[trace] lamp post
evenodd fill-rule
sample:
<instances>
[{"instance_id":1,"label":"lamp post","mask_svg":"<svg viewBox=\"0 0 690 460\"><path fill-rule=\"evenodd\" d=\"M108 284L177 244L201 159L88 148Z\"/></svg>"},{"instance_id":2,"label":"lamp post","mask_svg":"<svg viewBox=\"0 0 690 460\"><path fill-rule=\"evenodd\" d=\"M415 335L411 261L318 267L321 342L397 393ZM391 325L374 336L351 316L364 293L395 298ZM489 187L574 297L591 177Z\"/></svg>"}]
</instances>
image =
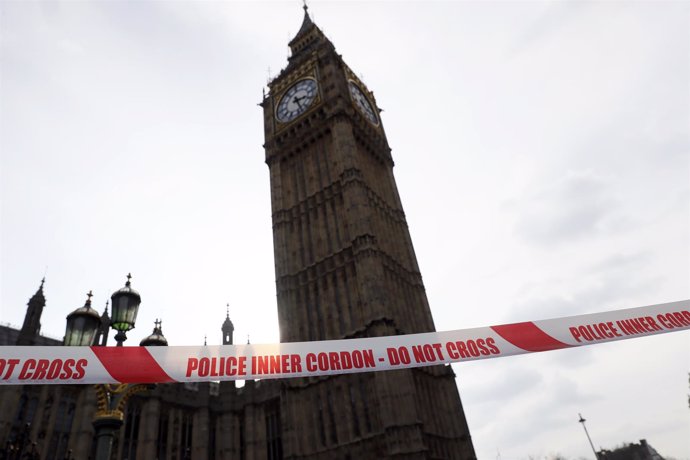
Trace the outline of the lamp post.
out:
<instances>
[{"instance_id":1,"label":"lamp post","mask_svg":"<svg viewBox=\"0 0 690 460\"><path fill-rule=\"evenodd\" d=\"M590 444L595 456L595 459L597 460L599 459L599 455L598 455L587 430L585 425L586 419L583 418L581 414L578 414L580 418L578 422L582 424L583 427Z\"/></svg>"},{"instance_id":2,"label":"lamp post","mask_svg":"<svg viewBox=\"0 0 690 460\"><path fill-rule=\"evenodd\" d=\"M97 398L97 408L93 422L96 439L96 460L110 460L113 440L116 432L123 425L125 406L129 398L134 394L148 389L148 385L136 384L100 384L95 386ZM118 346L122 346L123 342L127 339L126 332L134 328L139 306L141 302L141 298L138 292L131 287L131 274L128 274L125 286L111 295L112 317L110 325L117 333L115 337ZM91 346L100 326L100 316L90 307L92 295L90 291L85 305L67 316L67 326L65 336L65 345L83 346Z\"/></svg>"}]
</instances>

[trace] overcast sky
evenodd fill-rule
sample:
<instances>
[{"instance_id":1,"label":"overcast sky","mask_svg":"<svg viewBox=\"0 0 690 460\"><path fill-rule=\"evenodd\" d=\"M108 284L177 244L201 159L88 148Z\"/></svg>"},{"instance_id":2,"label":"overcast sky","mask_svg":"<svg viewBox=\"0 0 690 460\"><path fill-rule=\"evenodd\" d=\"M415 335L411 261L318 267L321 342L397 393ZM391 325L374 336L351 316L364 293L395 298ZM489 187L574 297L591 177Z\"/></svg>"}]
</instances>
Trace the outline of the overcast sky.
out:
<instances>
[{"instance_id":1,"label":"overcast sky","mask_svg":"<svg viewBox=\"0 0 690 460\"><path fill-rule=\"evenodd\" d=\"M690 298L690 2L310 2L310 12L347 62L376 95L396 165L395 174L438 330L447 330L625 308ZM154 318L163 318L163 331L173 345L220 344L226 302L236 329L235 342L278 341L268 171L264 163L261 88L286 65L287 43L302 23L301 2L0 2L0 295L0 322L21 325L27 301L46 274L43 332L62 338L67 314L83 304L90 288L99 311L130 271L143 300L136 325L127 344L135 345L152 330ZM542 459L558 452L570 458L594 458L576 414L584 414L595 445L608 448L645 438L665 457L690 458L688 389L690 335L686 332L569 350L456 365L458 384L479 459Z\"/></svg>"}]
</instances>

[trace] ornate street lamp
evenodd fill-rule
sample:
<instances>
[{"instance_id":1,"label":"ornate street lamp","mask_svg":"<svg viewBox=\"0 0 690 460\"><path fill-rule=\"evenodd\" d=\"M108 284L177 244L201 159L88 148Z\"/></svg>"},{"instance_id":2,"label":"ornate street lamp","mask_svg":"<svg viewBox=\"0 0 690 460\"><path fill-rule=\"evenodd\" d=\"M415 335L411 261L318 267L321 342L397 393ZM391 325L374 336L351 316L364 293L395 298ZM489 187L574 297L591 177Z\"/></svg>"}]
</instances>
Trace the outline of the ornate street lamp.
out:
<instances>
[{"instance_id":1,"label":"ornate street lamp","mask_svg":"<svg viewBox=\"0 0 690 460\"><path fill-rule=\"evenodd\" d=\"M110 460L113 441L115 434L123 424L126 403L132 395L150 389L152 385L136 384L99 384L94 386L97 398L97 407L93 422L96 440L96 460ZM138 292L131 288L131 274L128 274L125 286L111 295L112 317L110 321L110 327L117 331L115 338L118 346L123 346L123 342L127 339L126 332L134 328L139 306L141 302L141 298ZM64 341L65 346L91 346L101 326L101 316L91 306L92 291L87 294L87 300L84 306L75 310L67 316L67 323ZM140 346L164 346L168 344L162 333L161 322L157 320L152 334L143 340ZM103 317L108 317L106 312Z\"/></svg>"},{"instance_id":2,"label":"ornate street lamp","mask_svg":"<svg viewBox=\"0 0 690 460\"><path fill-rule=\"evenodd\" d=\"M95 385L97 400L97 408L93 423L96 434L96 460L110 460L113 440L117 431L123 424L126 403L132 395L147 389L147 385L111 384ZM118 346L123 346L123 342L127 339L126 332L134 328L141 299L140 294L131 287L131 274L128 274L125 286L112 294L111 299L112 314L110 320L110 327L118 332L115 336Z\"/></svg>"},{"instance_id":3,"label":"ornate street lamp","mask_svg":"<svg viewBox=\"0 0 690 460\"><path fill-rule=\"evenodd\" d=\"M96 460L110 460L113 440L116 432L123 425L126 405L130 397L134 394L155 388L155 385L148 384L104 384L95 386L97 398L97 410L93 422L96 432ZM156 320L152 333L141 341L139 346L168 346L167 340L162 333L161 320Z\"/></svg>"},{"instance_id":4,"label":"ornate street lamp","mask_svg":"<svg viewBox=\"0 0 690 460\"><path fill-rule=\"evenodd\" d=\"M85 305L75 310L67 316L67 322L64 343L65 346L88 346L92 345L96 334L101 323L100 316L91 306L92 291L89 291Z\"/></svg>"},{"instance_id":5,"label":"ornate street lamp","mask_svg":"<svg viewBox=\"0 0 690 460\"><path fill-rule=\"evenodd\" d=\"M131 274L128 274L125 286L112 294L111 299L112 314L111 319L111 327L117 331L115 338L117 342L117 346L122 346L123 342L127 339L126 332L134 328L139 306L141 302L141 298L138 292L131 288Z\"/></svg>"},{"instance_id":6,"label":"ornate street lamp","mask_svg":"<svg viewBox=\"0 0 690 460\"><path fill-rule=\"evenodd\" d=\"M95 415L92 423L95 429L96 447L95 460L110 460L111 456L113 441L117 432L123 424L126 405L129 399L132 395L149 389L149 386L144 384L99 384L94 386L97 398L97 406Z\"/></svg>"}]
</instances>

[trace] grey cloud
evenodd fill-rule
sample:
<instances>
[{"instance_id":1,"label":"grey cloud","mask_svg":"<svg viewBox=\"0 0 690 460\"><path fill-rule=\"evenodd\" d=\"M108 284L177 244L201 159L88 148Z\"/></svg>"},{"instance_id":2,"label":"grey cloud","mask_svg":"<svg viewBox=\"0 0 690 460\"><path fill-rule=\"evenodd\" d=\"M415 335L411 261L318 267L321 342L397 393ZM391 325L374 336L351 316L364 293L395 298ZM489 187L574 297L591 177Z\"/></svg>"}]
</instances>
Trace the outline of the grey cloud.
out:
<instances>
[{"instance_id":1,"label":"grey cloud","mask_svg":"<svg viewBox=\"0 0 690 460\"><path fill-rule=\"evenodd\" d=\"M589 172L568 172L565 176L523 200L523 207L515 227L515 233L527 242L534 245L551 245L584 237L591 237L606 229L608 221L615 217L618 204L609 190L608 181Z\"/></svg>"},{"instance_id":2,"label":"grey cloud","mask_svg":"<svg viewBox=\"0 0 690 460\"><path fill-rule=\"evenodd\" d=\"M640 296L652 294L658 291L663 281L662 277L636 278L629 273L617 273L607 276L602 276L601 282L597 285L579 292L574 299L581 311L595 311L600 310L620 299L624 299L636 296Z\"/></svg>"},{"instance_id":3,"label":"grey cloud","mask_svg":"<svg viewBox=\"0 0 690 460\"><path fill-rule=\"evenodd\" d=\"M590 347L579 347L577 348L560 350L547 355L547 359L549 365L563 369L572 369L581 368L589 365L593 362L594 356L593 349Z\"/></svg>"},{"instance_id":4,"label":"grey cloud","mask_svg":"<svg viewBox=\"0 0 690 460\"><path fill-rule=\"evenodd\" d=\"M595 263L590 267L590 271L602 272L625 270L629 270L638 268L650 260L649 252L637 252L635 253L618 253L607 256L598 262Z\"/></svg>"},{"instance_id":5,"label":"grey cloud","mask_svg":"<svg viewBox=\"0 0 690 460\"><path fill-rule=\"evenodd\" d=\"M531 320L546 319L556 317L573 315L578 309L577 304L573 301L561 296L546 296L548 297L535 298L519 303L510 310L509 320L517 322Z\"/></svg>"},{"instance_id":6,"label":"grey cloud","mask_svg":"<svg viewBox=\"0 0 690 460\"><path fill-rule=\"evenodd\" d=\"M585 402L596 401L600 397L582 393L576 381L560 375L558 375L551 379L545 379L544 383L533 391L539 392L539 399L523 405L519 412L532 423L516 424L511 427L510 432L499 434L502 442L511 445L519 445L527 442L532 438L564 426L571 426L576 412L575 406L581 405Z\"/></svg>"},{"instance_id":7,"label":"grey cloud","mask_svg":"<svg viewBox=\"0 0 690 460\"><path fill-rule=\"evenodd\" d=\"M476 403L488 403L499 400L503 400L507 397L514 398L523 393L528 392L539 386L542 380L541 374L535 370L524 368L517 368L509 372L509 378L501 379L493 382L489 385L483 385L480 387L466 388L462 398L466 399L470 399Z\"/></svg>"},{"instance_id":8,"label":"grey cloud","mask_svg":"<svg viewBox=\"0 0 690 460\"><path fill-rule=\"evenodd\" d=\"M516 54L541 42L562 29L568 23L576 20L578 14L583 8L587 8L586 2L556 2L547 4L544 13L534 20L525 30L522 35L516 38L514 44L511 49L512 53Z\"/></svg>"},{"instance_id":9,"label":"grey cloud","mask_svg":"<svg viewBox=\"0 0 690 460\"><path fill-rule=\"evenodd\" d=\"M507 426L502 424L503 430L509 431L498 431L493 433L504 445L513 447L528 444L532 439L543 435L566 423L567 418L566 415L553 410L553 406L538 408L534 406L530 407L524 407L521 412L525 420L529 420L529 423L515 423Z\"/></svg>"},{"instance_id":10,"label":"grey cloud","mask_svg":"<svg viewBox=\"0 0 690 460\"><path fill-rule=\"evenodd\" d=\"M637 278L622 269L618 272L611 272L591 273L597 280L596 284L585 287L578 291L571 292L567 297L563 295L555 295L530 298L515 305L511 312L509 317L511 321L520 321L546 319L587 313L604 309L620 300L640 295L653 293L659 290L663 280L659 277Z\"/></svg>"},{"instance_id":11,"label":"grey cloud","mask_svg":"<svg viewBox=\"0 0 690 460\"><path fill-rule=\"evenodd\" d=\"M571 405L580 403L584 401L590 401L597 398L595 395L585 394L580 391L578 383L573 379L560 376L551 385L551 392L544 404L557 404L561 407L565 405Z\"/></svg>"}]
</instances>

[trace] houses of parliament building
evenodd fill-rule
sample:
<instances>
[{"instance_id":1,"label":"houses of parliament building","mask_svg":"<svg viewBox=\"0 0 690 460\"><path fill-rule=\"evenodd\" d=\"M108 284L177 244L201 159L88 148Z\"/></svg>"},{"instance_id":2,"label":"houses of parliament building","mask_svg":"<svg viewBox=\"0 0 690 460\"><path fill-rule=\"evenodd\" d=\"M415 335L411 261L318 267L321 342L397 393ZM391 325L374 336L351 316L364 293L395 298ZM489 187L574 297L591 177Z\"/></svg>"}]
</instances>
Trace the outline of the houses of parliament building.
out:
<instances>
[{"instance_id":1,"label":"houses of parliament building","mask_svg":"<svg viewBox=\"0 0 690 460\"><path fill-rule=\"evenodd\" d=\"M265 137L265 159L270 171L270 181L278 314L282 342L329 340L430 332L435 328L393 173L394 163L373 94L342 59L331 42L309 16L306 6L302 26L289 44L291 51L287 66L271 82L262 103ZM128 399L121 427L114 437L112 460L252 459L356 460L373 459L475 459L474 451L452 368L444 365L392 371L278 380L248 381L241 389L232 382L158 385ZM11 459L7 449L23 439L34 443L32 459L51 460L95 458L94 421L98 395L92 385L0 386L0 448ZM46 302L42 284L30 300L22 329L0 326L0 345L63 345L59 341L40 336L40 317ZM141 345L167 345L160 326ZM233 326L228 316L222 324L223 344L232 344ZM96 339L100 345L107 343L107 326ZM101 322L108 323L107 311Z\"/></svg>"}]
</instances>

